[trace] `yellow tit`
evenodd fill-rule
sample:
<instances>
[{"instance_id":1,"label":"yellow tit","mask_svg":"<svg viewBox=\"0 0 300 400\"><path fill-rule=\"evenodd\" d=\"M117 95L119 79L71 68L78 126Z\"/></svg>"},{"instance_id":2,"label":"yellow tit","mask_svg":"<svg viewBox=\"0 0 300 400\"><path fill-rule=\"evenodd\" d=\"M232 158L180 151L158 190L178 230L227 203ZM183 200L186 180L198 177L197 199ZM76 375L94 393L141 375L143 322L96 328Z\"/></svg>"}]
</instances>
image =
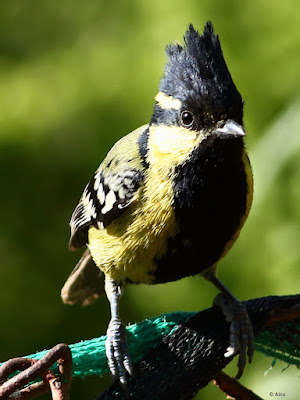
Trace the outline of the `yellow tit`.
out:
<instances>
[{"instance_id":1,"label":"yellow tit","mask_svg":"<svg viewBox=\"0 0 300 400\"><path fill-rule=\"evenodd\" d=\"M62 290L62 297L66 303L87 303L102 293L105 277L105 290L111 306L111 319L107 333L106 352L111 373L126 388L126 370L132 374L132 367L126 344L125 330L118 313L118 301L126 284L154 284L173 281L189 276L200 274L210 281L221 291L222 295L217 296L216 304L222 307L227 319L231 323L229 348L225 356L229 357L239 352L239 369L237 377L241 376L245 366L247 352L250 362L253 354L253 333L246 309L223 285L216 276L217 265L233 245L248 215L252 203L253 185L251 168L244 144L243 113L243 100L234 83L224 60L218 37L214 32L212 24L208 21L201 36L191 24L185 34L183 47L178 43L166 46L168 60L160 83L153 114L149 123L137 129L121 139L114 145L85 188L81 198L71 218L71 236L69 245L71 250L87 246L85 253Z\"/></svg>"}]
</instances>

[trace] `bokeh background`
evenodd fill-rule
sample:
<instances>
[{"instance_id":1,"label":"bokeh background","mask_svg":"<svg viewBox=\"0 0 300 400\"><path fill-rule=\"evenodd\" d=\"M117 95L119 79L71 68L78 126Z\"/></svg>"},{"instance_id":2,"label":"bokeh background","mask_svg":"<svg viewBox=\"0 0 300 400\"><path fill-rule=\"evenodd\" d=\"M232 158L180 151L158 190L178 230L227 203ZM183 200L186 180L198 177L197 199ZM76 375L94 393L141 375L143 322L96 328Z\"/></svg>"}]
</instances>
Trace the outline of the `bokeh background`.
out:
<instances>
[{"instance_id":1,"label":"bokeh background","mask_svg":"<svg viewBox=\"0 0 300 400\"><path fill-rule=\"evenodd\" d=\"M0 359L29 354L61 342L72 343L105 333L109 317L108 301L104 298L87 308L64 306L60 299L60 289L80 255L67 250L69 232L68 221L85 185L114 142L126 133L150 120L157 88L165 64L164 46L176 39L181 40L189 21L201 31L206 20L212 20L220 37L225 57L236 84L245 101L245 125L247 132L247 144L255 176L255 197L252 212L238 242L220 266L220 277L240 300L272 294L278 295L299 293L300 237L300 99L299 94L300 36L300 17L298 0L243 0L109 0L59 0L11 0L0 4L0 168L1 174L0 223L0 300L1 308ZM122 299L121 311L124 322L133 322L174 310L196 311L210 306L217 291L200 277L154 287L128 287ZM256 354L253 365L248 367L241 381L262 397L269 398L269 392L281 391L288 400L298 400L300 386L299 373L293 366L282 372L285 365L278 362L265 377L264 372L270 367L272 359ZM109 384L109 376L74 380L71 399L92 399ZM224 399L224 395L211 384L197 395L197 399ZM226 371L233 374L236 370L235 360Z\"/></svg>"}]
</instances>

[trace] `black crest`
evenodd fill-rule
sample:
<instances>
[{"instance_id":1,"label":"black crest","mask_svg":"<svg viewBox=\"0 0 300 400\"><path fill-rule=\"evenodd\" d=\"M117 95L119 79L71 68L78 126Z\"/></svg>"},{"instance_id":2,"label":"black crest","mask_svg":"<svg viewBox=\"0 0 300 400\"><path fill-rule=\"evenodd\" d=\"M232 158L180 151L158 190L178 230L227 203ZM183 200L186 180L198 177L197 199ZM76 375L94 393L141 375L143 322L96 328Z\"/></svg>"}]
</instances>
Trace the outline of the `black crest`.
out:
<instances>
[{"instance_id":1,"label":"black crest","mask_svg":"<svg viewBox=\"0 0 300 400\"><path fill-rule=\"evenodd\" d=\"M223 56L219 39L215 33L211 22L207 22L201 36L191 23L184 37L184 47L177 43L166 47L166 52L168 57L168 61L165 68L165 73L160 83L160 91L179 100L188 105L190 102L193 106L196 104L204 111L214 114L216 119L231 118L242 124L243 104L242 99L232 79Z\"/></svg>"}]
</instances>

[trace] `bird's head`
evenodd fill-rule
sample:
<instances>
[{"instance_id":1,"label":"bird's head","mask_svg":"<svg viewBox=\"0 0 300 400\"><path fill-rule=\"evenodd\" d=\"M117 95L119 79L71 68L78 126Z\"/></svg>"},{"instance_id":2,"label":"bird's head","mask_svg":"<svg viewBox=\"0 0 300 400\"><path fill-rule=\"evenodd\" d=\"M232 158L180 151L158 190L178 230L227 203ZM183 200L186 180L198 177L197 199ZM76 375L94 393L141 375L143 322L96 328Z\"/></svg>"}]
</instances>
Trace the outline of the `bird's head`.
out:
<instances>
[{"instance_id":1,"label":"bird's head","mask_svg":"<svg viewBox=\"0 0 300 400\"><path fill-rule=\"evenodd\" d=\"M166 51L168 59L159 87L159 91L155 98L156 102L150 125L187 129L191 131L204 133L208 136L212 134L221 138L231 138L244 136L243 123L243 100L232 79L225 62L218 37L214 32L212 24L207 21L202 36L190 25L184 37L184 47L177 43L166 47Z\"/></svg>"}]
</instances>

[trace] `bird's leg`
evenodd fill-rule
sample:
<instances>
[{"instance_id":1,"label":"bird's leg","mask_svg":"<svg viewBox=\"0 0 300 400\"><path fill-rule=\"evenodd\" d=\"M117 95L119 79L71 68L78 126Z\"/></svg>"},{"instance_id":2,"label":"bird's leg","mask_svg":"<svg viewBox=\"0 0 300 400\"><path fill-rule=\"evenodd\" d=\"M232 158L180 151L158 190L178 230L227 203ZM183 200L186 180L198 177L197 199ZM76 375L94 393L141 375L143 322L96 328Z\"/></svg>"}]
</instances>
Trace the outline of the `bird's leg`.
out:
<instances>
[{"instance_id":1,"label":"bird's leg","mask_svg":"<svg viewBox=\"0 0 300 400\"><path fill-rule=\"evenodd\" d=\"M246 307L234 297L216 276L212 270L203 276L222 292L214 298L214 306L219 306L222 310L227 320L230 324L230 336L229 340L230 344L224 356L229 358L239 352L238 367L238 372L235 379L239 379L242 375L246 365L248 355L249 364L251 363L254 352L254 338L253 331Z\"/></svg>"},{"instance_id":2,"label":"bird's leg","mask_svg":"<svg viewBox=\"0 0 300 400\"><path fill-rule=\"evenodd\" d=\"M121 296L123 287L121 283L115 281L110 279L105 279L105 288L106 294L110 303L111 315L111 319L108 326L106 344L106 354L109 368L112 375L113 379L118 379L124 390L127 391L127 386L126 371L131 375L133 372L133 367L129 356L126 338L126 330L119 317L118 304L119 299Z\"/></svg>"}]
</instances>

